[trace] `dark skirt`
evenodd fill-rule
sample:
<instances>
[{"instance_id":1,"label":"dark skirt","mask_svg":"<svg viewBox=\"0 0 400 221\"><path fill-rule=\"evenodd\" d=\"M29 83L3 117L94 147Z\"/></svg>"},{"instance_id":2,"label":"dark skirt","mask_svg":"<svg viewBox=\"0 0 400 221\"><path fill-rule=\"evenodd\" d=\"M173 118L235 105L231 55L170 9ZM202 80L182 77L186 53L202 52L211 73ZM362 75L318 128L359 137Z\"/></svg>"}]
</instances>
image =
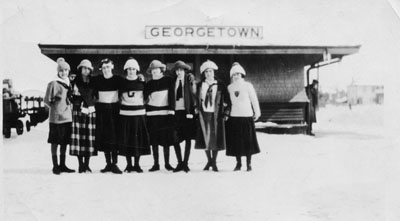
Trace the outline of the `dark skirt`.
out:
<instances>
[{"instance_id":1,"label":"dark skirt","mask_svg":"<svg viewBox=\"0 0 400 221\"><path fill-rule=\"evenodd\" d=\"M184 111L176 111L175 114L175 127L177 138L179 143L183 142L182 141L195 139L196 135L196 124L195 119L192 119L186 118L186 112Z\"/></svg>"},{"instance_id":2,"label":"dark skirt","mask_svg":"<svg viewBox=\"0 0 400 221\"><path fill-rule=\"evenodd\" d=\"M119 151L119 155L128 156L133 156L150 155L150 147L149 136L146 123L146 119L144 115L140 116L127 116L119 115L119 126L118 139L119 143L118 145Z\"/></svg>"},{"instance_id":3,"label":"dark skirt","mask_svg":"<svg viewBox=\"0 0 400 221\"><path fill-rule=\"evenodd\" d=\"M80 107L74 106L72 113L73 120L72 125L71 143L70 150L70 155L79 156L97 156L97 151L95 147L95 140L96 118L96 113L89 114L85 114L81 113Z\"/></svg>"},{"instance_id":4,"label":"dark skirt","mask_svg":"<svg viewBox=\"0 0 400 221\"><path fill-rule=\"evenodd\" d=\"M153 145L170 146L178 142L178 140L174 126L174 116L170 115L158 115L156 116L147 116L147 122L148 130L150 138L150 144Z\"/></svg>"},{"instance_id":5,"label":"dark skirt","mask_svg":"<svg viewBox=\"0 0 400 221\"><path fill-rule=\"evenodd\" d=\"M51 123L49 125L49 133L47 142L52 144L67 145L71 143L71 139L72 123L70 122L66 122L68 123L63 123L59 124Z\"/></svg>"},{"instance_id":6,"label":"dark skirt","mask_svg":"<svg viewBox=\"0 0 400 221\"><path fill-rule=\"evenodd\" d=\"M109 152L118 152L117 139L117 127L119 111L118 104L110 104L96 103L96 137L95 141L98 151Z\"/></svg>"},{"instance_id":7,"label":"dark skirt","mask_svg":"<svg viewBox=\"0 0 400 221\"><path fill-rule=\"evenodd\" d=\"M226 142L227 140L226 155L229 156L246 156L256 154L260 152L260 150L257 139L256 134L254 122L252 117L230 117L226 123Z\"/></svg>"}]
</instances>

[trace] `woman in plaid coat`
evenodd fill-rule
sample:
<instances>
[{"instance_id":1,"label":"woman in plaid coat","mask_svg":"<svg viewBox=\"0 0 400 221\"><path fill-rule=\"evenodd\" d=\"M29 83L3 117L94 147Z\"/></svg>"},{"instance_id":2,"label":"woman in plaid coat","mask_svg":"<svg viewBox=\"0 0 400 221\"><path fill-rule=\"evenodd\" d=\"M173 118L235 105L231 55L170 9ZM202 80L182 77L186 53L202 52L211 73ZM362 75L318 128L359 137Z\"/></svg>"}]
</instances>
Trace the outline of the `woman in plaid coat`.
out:
<instances>
[{"instance_id":1,"label":"woman in plaid coat","mask_svg":"<svg viewBox=\"0 0 400 221\"><path fill-rule=\"evenodd\" d=\"M92 172L89 166L89 161L91 156L97 156L97 151L95 147L95 139L96 117L94 105L95 101L94 92L91 78L91 74L93 70L92 64L89 60L85 59L77 66L78 74L75 80L75 84L73 86L73 107L72 116L73 114L70 154L78 157L79 165L78 173L88 172Z\"/></svg>"}]
</instances>

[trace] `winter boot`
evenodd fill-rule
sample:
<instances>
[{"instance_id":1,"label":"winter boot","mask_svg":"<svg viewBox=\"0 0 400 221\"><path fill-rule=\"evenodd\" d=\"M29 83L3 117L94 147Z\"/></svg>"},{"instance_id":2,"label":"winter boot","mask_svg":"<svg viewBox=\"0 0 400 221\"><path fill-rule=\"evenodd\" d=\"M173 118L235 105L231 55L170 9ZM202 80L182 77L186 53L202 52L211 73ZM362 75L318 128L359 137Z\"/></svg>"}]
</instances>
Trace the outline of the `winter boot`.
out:
<instances>
[{"instance_id":1,"label":"winter boot","mask_svg":"<svg viewBox=\"0 0 400 221\"><path fill-rule=\"evenodd\" d=\"M152 172L160 170L160 165L158 164L154 164L149 170L149 172Z\"/></svg>"},{"instance_id":2,"label":"winter boot","mask_svg":"<svg viewBox=\"0 0 400 221\"><path fill-rule=\"evenodd\" d=\"M249 157L248 155L246 159L247 167L247 171L252 171L251 162L251 155Z\"/></svg>"},{"instance_id":3,"label":"winter boot","mask_svg":"<svg viewBox=\"0 0 400 221\"><path fill-rule=\"evenodd\" d=\"M70 169L65 165L66 156L65 154L61 154L60 157L60 171L63 172L70 173L74 173L75 171L76 170Z\"/></svg>"},{"instance_id":4,"label":"winter boot","mask_svg":"<svg viewBox=\"0 0 400 221\"><path fill-rule=\"evenodd\" d=\"M129 173L133 171L134 171L133 168L132 164L132 160L130 156L126 156L127 164L126 168L125 168L124 172L128 172Z\"/></svg>"},{"instance_id":5,"label":"winter boot","mask_svg":"<svg viewBox=\"0 0 400 221\"><path fill-rule=\"evenodd\" d=\"M207 161L208 160L206 165L203 170L205 171L209 170L212 165L212 161L211 152L207 150L205 152L207 157Z\"/></svg>"},{"instance_id":6,"label":"winter boot","mask_svg":"<svg viewBox=\"0 0 400 221\"><path fill-rule=\"evenodd\" d=\"M211 163L212 169L213 171L217 172L219 171L217 165L216 161L218 153L218 151L212 151L213 154Z\"/></svg>"},{"instance_id":7,"label":"winter boot","mask_svg":"<svg viewBox=\"0 0 400 221\"><path fill-rule=\"evenodd\" d=\"M242 157L238 156L235 158L237 159L237 163L234 169L234 171L240 171L241 169L242 164L241 163L241 158Z\"/></svg>"},{"instance_id":8,"label":"winter boot","mask_svg":"<svg viewBox=\"0 0 400 221\"><path fill-rule=\"evenodd\" d=\"M183 162L182 160L181 149L179 145L180 144L176 144L175 143L174 148L176 155L176 157L178 161L178 165L177 166L173 171L174 172L179 172L183 170L184 168Z\"/></svg>"},{"instance_id":9,"label":"winter boot","mask_svg":"<svg viewBox=\"0 0 400 221\"><path fill-rule=\"evenodd\" d=\"M171 171L175 169L170 165L169 160L169 148L168 146L164 146L163 151L164 149L164 156L165 168L167 171Z\"/></svg>"},{"instance_id":10,"label":"winter boot","mask_svg":"<svg viewBox=\"0 0 400 221\"><path fill-rule=\"evenodd\" d=\"M106 164L105 168L99 171L102 173L111 172L111 169L112 165L110 164Z\"/></svg>"},{"instance_id":11,"label":"winter boot","mask_svg":"<svg viewBox=\"0 0 400 221\"><path fill-rule=\"evenodd\" d=\"M135 171L138 173L142 173L143 171L140 166L139 164L140 156L137 156L133 159L135 159L135 161L133 169Z\"/></svg>"},{"instance_id":12,"label":"winter boot","mask_svg":"<svg viewBox=\"0 0 400 221\"><path fill-rule=\"evenodd\" d=\"M177 167L172 171L174 172L179 172L184 170L184 165L182 161L181 163L178 163Z\"/></svg>"},{"instance_id":13,"label":"winter boot","mask_svg":"<svg viewBox=\"0 0 400 221\"><path fill-rule=\"evenodd\" d=\"M84 159L84 166L85 172L89 172L92 173L92 171L89 166L90 158L90 156L85 156Z\"/></svg>"},{"instance_id":14,"label":"winter boot","mask_svg":"<svg viewBox=\"0 0 400 221\"><path fill-rule=\"evenodd\" d=\"M82 173L85 172L85 167L83 161L83 157L81 156L76 157L78 158L79 167L78 168L78 173Z\"/></svg>"},{"instance_id":15,"label":"winter boot","mask_svg":"<svg viewBox=\"0 0 400 221\"><path fill-rule=\"evenodd\" d=\"M111 172L115 174L122 174L122 171L118 168L117 164L112 164L111 167Z\"/></svg>"},{"instance_id":16,"label":"winter boot","mask_svg":"<svg viewBox=\"0 0 400 221\"><path fill-rule=\"evenodd\" d=\"M158 145L152 145L152 150L154 163L152 167L149 170L149 172L152 172L160 170L159 159L159 154Z\"/></svg>"},{"instance_id":17,"label":"winter boot","mask_svg":"<svg viewBox=\"0 0 400 221\"><path fill-rule=\"evenodd\" d=\"M190 168L188 166L188 162L184 161L183 164L183 169L186 173L190 171Z\"/></svg>"},{"instance_id":18,"label":"winter boot","mask_svg":"<svg viewBox=\"0 0 400 221\"><path fill-rule=\"evenodd\" d=\"M52 158L53 165L53 169L52 170L53 174L58 175L61 173L60 168L59 170L57 155L53 155Z\"/></svg>"}]
</instances>

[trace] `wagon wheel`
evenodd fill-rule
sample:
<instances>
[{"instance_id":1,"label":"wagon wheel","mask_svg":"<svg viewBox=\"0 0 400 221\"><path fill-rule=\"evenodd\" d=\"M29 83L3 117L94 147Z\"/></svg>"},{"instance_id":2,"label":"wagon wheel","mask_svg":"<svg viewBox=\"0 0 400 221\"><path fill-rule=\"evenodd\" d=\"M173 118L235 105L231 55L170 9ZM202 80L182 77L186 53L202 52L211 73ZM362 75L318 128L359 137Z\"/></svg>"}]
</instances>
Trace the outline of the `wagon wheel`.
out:
<instances>
[{"instance_id":1,"label":"wagon wheel","mask_svg":"<svg viewBox=\"0 0 400 221\"><path fill-rule=\"evenodd\" d=\"M18 135L24 134L23 133L23 122L20 120L18 120L16 127L16 131Z\"/></svg>"},{"instance_id":2,"label":"wagon wheel","mask_svg":"<svg viewBox=\"0 0 400 221\"><path fill-rule=\"evenodd\" d=\"M31 124L29 120L27 121L26 122L26 126L27 132L29 132L31 128Z\"/></svg>"}]
</instances>

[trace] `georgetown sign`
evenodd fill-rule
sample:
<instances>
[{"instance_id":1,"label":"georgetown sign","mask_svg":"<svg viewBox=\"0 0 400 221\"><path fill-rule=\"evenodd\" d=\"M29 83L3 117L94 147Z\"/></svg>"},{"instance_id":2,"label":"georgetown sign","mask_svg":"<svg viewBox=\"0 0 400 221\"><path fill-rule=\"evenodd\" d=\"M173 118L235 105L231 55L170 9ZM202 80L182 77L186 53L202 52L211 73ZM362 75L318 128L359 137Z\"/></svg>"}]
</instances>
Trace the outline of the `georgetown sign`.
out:
<instances>
[{"instance_id":1,"label":"georgetown sign","mask_svg":"<svg viewBox=\"0 0 400 221\"><path fill-rule=\"evenodd\" d=\"M262 26L163 26L145 26L145 39L166 38L223 38L235 38L258 39L263 39L263 30Z\"/></svg>"}]
</instances>

